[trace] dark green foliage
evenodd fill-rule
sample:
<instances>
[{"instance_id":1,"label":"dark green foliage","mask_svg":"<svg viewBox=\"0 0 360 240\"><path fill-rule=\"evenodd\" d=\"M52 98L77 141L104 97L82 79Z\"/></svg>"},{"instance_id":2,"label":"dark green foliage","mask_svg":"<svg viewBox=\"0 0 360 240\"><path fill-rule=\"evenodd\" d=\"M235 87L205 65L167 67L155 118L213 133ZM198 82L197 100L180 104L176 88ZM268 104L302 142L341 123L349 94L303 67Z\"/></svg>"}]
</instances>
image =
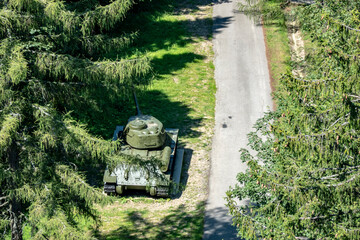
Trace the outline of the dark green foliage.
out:
<instances>
[{"instance_id":1,"label":"dark green foliage","mask_svg":"<svg viewBox=\"0 0 360 240\"><path fill-rule=\"evenodd\" d=\"M108 141L90 134L81 122L91 122L91 117L101 115L105 104L120 107L114 103L131 94L133 88L147 85L150 80L148 76L150 69L149 61L143 58L121 59L121 52L138 36L136 32L123 33L117 30L134 3L132 0L116 0L112 1L94 0L67 1L53 0L5 0L0 3L0 196L0 225L1 235L11 228L13 239L21 239L21 222L25 221L32 229L31 234L33 239L90 239L90 235L77 227L78 216L88 217L98 222L93 202L102 203L107 202L100 191L90 186L86 181L84 169L100 163L122 161L125 157L113 155L120 143ZM116 58L106 59L104 54L112 53Z\"/></svg>"},{"instance_id":2,"label":"dark green foliage","mask_svg":"<svg viewBox=\"0 0 360 240\"><path fill-rule=\"evenodd\" d=\"M249 134L249 146L258 153L252 156L247 150L242 149L242 160L247 162L249 168L246 173L238 174L239 185L228 192L228 205L241 236L247 239L360 239L360 204L359 200L360 188L360 166L359 151L360 141L359 102L360 98L359 69L359 47L360 27L359 16L360 4L356 1L335 1L325 0L309 6L299 7L298 16L304 31L308 32L317 47L306 59L306 77L300 80L290 74L283 76L275 96L278 108L273 112L268 113L255 124L256 132ZM235 199L247 199L252 203L246 207L237 208Z\"/></svg>"}]
</instances>

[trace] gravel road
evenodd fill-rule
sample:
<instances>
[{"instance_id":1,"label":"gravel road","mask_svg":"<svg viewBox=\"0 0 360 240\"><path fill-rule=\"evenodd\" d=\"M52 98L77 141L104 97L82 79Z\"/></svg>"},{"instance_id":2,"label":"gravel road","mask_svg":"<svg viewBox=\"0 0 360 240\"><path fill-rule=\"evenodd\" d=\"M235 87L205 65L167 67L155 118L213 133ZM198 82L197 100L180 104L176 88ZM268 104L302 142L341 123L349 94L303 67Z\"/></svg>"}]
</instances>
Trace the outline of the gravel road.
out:
<instances>
[{"instance_id":1,"label":"gravel road","mask_svg":"<svg viewBox=\"0 0 360 240\"><path fill-rule=\"evenodd\" d=\"M235 0L215 0L213 13L214 24L213 28L215 60L215 77L217 86L215 122L215 132L212 145L209 195L206 206L204 240L215 240L222 239L227 240L236 239L236 229L231 225L232 221L224 201L225 193L229 187L235 185L237 173L245 171L246 165L241 162L240 158L239 149L247 146L247 135L252 129L253 124L272 105L270 85L262 27L257 25L242 14L238 12Z\"/></svg>"}]
</instances>

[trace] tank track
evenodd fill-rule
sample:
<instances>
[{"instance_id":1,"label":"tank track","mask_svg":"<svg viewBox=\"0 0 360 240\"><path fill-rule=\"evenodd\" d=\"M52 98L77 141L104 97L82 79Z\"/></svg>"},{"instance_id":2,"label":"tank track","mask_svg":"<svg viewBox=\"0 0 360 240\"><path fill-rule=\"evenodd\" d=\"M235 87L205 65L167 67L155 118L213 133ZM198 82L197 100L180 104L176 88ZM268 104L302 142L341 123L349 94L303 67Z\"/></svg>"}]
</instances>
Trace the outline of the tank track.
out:
<instances>
[{"instance_id":1,"label":"tank track","mask_svg":"<svg viewBox=\"0 0 360 240\"><path fill-rule=\"evenodd\" d=\"M116 191L116 186L115 184L111 184L105 183L104 186L104 192L107 193L115 193Z\"/></svg>"},{"instance_id":2,"label":"tank track","mask_svg":"<svg viewBox=\"0 0 360 240\"><path fill-rule=\"evenodd\" d=\"M168 197L169 195L169 188L165 187L158 187L157 190L157 194L155 194L159 197Z\"/></svg>"}]
</instances>

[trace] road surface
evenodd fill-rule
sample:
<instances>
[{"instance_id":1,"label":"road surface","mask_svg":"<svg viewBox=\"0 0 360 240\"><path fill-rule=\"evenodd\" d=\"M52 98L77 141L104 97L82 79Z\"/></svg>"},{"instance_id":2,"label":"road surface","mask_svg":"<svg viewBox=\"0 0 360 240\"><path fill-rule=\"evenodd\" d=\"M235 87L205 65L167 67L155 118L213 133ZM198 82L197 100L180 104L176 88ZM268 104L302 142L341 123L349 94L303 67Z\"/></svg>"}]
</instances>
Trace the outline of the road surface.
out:
<instances>
[{"instance_id":1,"label":"road surface","mask_svg":"<svg viewBox=\"0 0 360 240\"><path fill-rule=\"evenodd\" d=\"M227 240L236 239L236 229L231 225L232 221L224 201L225 193L229 187L235 185L237 173L245 171L246 165L241 162L240 158L239 149L247 146L247 135L252 129L253 124L272 105L270 85L262 27L257 25L242 14L238 12L235 0L215 0L213 13L214 24L213 28L215 60L215 77L217 86L215 120L215 126L211 157L211 167L209 187L209 197L206 205L205 224L203 240Z\"/></svg>"}]
</instances>

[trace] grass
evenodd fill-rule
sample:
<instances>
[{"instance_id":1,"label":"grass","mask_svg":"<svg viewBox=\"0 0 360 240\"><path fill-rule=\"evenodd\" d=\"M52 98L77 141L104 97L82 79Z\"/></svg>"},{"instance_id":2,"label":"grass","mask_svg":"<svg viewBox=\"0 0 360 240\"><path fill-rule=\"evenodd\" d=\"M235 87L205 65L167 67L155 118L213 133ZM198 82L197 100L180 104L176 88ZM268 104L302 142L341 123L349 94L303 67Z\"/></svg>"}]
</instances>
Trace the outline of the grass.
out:
<instances>
[{"instance_id":1,"label":"grass","mask_svg":"<svg viewBox=\"0 0 360 240\"><path fill-rule=\"evenodd\" d=\"M165 127L180 128L179 145L185 149L185 158L182 180L184 190L181 195L173 199L158 199L136 194L130 194L123 197L113 204L98 208L102 223L96 230L96 236L100 239L201 239L203 231L204 211L204 203L206 199L209 152L211 147L211 138L214 121L215 97L216 87L213 74L214 68L212 61L213 55L211 43L211 6L207 10L205 19L190 20L189 16L196 15L199 9L195 8L187 14L179 14L184 8L199 6L206 1L183 1L186 5L180 6L178 2L170 0L156 2L152 1L148 9L145 4L142 9L129 16L126 21L129 29L138 28L139 36L132 48L121 54L129 56L145 56L151 60L154 73L154 78L151 85L144 90L137 93L140 106L143 114L153 115L164 123ZM130 99L120 113L115 113L112 120L108 120L106 124L111 126L111 130L104 126L99 134L110 137L115 126L125 124L128 117L135 113L133 102ZM108 58L118 58L120 53L115 53ZM202 31L195 31L200 27Z\"/></svg>"},{"instance_id":2,"label":"grass","mask_svg":"<svg viewBox=\"0 0 360 240\"><path fill-rule=\"evenodd\" d=\"M194 129L202 125L206 120L214 118L215 90L215 83L213 79L213 65L211 60L212 54L210 46L203 49L199 48L203 38L195 38L186 31L186 24L190 23L185 17L165 12L161 15L149 16L147 23L140 23L144 28L140 29L141 39L137 44L136 52L145 52L147 57L152 59L155 75L155 79L149 89L143 92L139 96L139 101L144 113L153 115L163 122L166 127L180 127L180 137L185 141L198 142L199 132Z\"/></svg>"},{"instance_id":3,"label":"grass","mask_svg":"<svg viewBox=\"0 0 360 240\"><path fill-rule=\"evenodd\" d=\"M116 239L170 239L201 239L202 235L202 220L203 204L198 205L198 208L192 211L184 211L184 206L180 205L169 209L157 211L156 212L145 209L132 208L122 209L122 205L116 205L107 208L107 210L102 212L104 218L103 225L101 228L101 234L99 234L99 239L115 240ZM192 228L192 232L188 230Z\"/></svg>"},{"instance_id":4,"label":"grass","mask_svg":"<svg viewBox=\"0 0 360 240\"><path fill-rule=\"evenodd\" d=\"M199 142L198 138L200 134L195 128L204 125L214 117L215 95L216 88L213 76L212 50L211 45L204 45L204 40L211 38L211 15L204 19L189 20L186 16L178 13L171 13L175 10L181 11L180 3L173 0L161 0L157 1L146 1L137 5L137 9L125 19L125 24L119 26L118 32L138 32L138 36L133 45L122 52L113 52L102 57L113 60L125 57L146 57L150 59L153 69L153 83L143 91L137 91L140 107L143 113L155 116L167 127L173 127L180 128L180 138L186 141ZM115 126L126 124L128 117L135 114L135 107L132 97L123 100L118 104L114 104L112 99L106 99L107 104L103 102L105 97L101 95L98 100L98 110L79 117L80 122L86 123L92 133L110 140ZM209 29L205 34L202 30L198 36L188 30L192 26ZM191 7L198 3L208 2L200 0L188 1L184 0ZM195 14L199 10L195 9L190 14Z\"/></svg>"},{"instance_id":5,"label":"grass","mask_svg":"<svg viewBox=\"0 0 360 240\"><path fill-rule=\"evenodd\" d=\"M286 28L285 21L285 15L281 15L276 18L269 20L264 25L264 33L267 50L266 50L271 78L271 86L274 91L282 74L284 74L291 70L291 59L287 26ZM269 5L266 7L271 8L273 5L280 4L276 1L269 1L264 4Z\"/></svg>"}]
</instances>

